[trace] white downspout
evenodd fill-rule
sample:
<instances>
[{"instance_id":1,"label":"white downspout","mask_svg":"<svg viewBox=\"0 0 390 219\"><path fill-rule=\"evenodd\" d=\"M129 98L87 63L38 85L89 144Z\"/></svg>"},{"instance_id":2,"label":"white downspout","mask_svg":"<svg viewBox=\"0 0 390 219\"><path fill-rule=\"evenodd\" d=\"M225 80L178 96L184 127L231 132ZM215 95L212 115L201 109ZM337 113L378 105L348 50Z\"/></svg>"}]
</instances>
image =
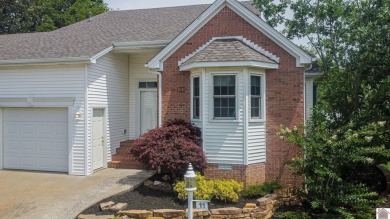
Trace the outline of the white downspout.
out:
<instances>
[{"instance_id":1,"label":"white downspout","mask_svg":"<svg viewBox=\"0 0 390 219\"><path fill-rule=\"evenodd\" d=\"M150 69L149 68L149 72L158 76L158 127L161 127L162 125L162 73L157 71L153 71Z\"/></svg>"}]
</instances>

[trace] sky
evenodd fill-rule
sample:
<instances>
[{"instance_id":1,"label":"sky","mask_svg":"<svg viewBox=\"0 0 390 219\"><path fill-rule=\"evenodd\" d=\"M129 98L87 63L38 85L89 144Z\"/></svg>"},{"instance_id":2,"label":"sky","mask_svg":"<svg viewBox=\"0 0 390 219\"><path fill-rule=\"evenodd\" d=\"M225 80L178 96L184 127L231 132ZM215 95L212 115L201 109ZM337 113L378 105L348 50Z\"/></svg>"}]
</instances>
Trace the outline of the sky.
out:
<instances>
[{"instance_id":1,"label":"sky","mask_svg":"<svg viewBox=\"0 0 390 219\"><path fill-rule=\"evenodd\" d=\"M161 0L104 0L108 5L109 8L113 10L130 10L135 9L156 8L163 7L180 6L187 5L206 4L210 4L214 2L216 0ZM307 46L308 40L302 39L294 39L293 42L298 45L303 45ZM282 27L278 27L277 30L280 31L284 28ZM287 16L293 16L288 14L290 13L288 12L287 12Z\"/></svg>"}]
</instances>

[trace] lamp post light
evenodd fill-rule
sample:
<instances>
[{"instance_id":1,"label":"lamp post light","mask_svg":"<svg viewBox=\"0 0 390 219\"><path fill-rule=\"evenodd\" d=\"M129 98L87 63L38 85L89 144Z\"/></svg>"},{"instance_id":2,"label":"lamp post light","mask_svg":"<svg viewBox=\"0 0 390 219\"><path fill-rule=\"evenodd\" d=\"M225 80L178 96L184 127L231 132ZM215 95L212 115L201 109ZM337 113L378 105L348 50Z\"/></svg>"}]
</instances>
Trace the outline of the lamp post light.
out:
<instances>
[{"instance_id":1,"label":"lamp post light","mask_svg":"<svg viewBox=\"0 0 390 219\"><path fill-rule=\"evenodd\" d=\"M197 189L196 186L196 175L194 171L193 170L192 164L190 163L187 170L186 174L184 175L185 183L185 189L188 193L188 219L193 219L193 192Z\"/></svg>"}]
</instances>

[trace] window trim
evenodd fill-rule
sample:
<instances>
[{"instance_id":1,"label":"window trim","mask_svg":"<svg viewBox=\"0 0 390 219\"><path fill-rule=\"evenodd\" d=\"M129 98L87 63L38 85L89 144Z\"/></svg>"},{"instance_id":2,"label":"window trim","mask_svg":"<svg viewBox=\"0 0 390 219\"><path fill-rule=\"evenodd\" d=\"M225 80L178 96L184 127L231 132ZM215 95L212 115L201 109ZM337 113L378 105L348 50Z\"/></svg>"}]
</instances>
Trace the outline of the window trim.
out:
<instances>
[{"instance_id":1,"label":"window trim","mask_svg":"<svg viewBox=\"0 0 390 219\"><path fill-rule=\"evenodd\" d=\"M238 110L239 104L238 106L239 100L238 102L239 96L236 94L238 93L239 85L238 81L239 79L239 74L236 72L222 71L224 72L219 72L211 73L210 76L211 76L210 81L210 87L209 98L210 96L209 104L210 108L209 111L210 117L210 121L227 122L232 122L239 121L238 114ZM215 98L214 91L214 76L235 76L235 96L234 94L235 100L235 117L221 117L215 118L214 115L214 96ZM232 97L232 95L218 95L221 97Z\"/></svg>"},{"instance_id":2,"label":"window trim","mask_svg":"<svg viewBox=\"0 0 390 219\"><path fill-rule=\"evenodd\" d=\"M191 105L190 104L191 111L190 115L191 117L191 121L201 121L202 119L202 104L203 106L202 100L203 102L202 93L202 86L203 88L202 81L202 76L200 72L195 72L197 73L192 73L190 78L191 82L190 80L191 99L190 97ZM194 118L194 110L193 112L194 101L193 103L194 97L193 99L194 92L193 87L194 89L194 78L199 78L199 118Z\"/></svg>"},{"instance_id":3,"label":"window trim","mask_svg":"<svg viewBox=\"0 0 390 219\"><path fill-rule=\"evenodd\" d=\"M249 81L248 79L247 89L249 98L248 102L248 106L249 122L265 122L266 120L266 108L265 110L266 103L265 105L266 99L266 78L265 73L255 72L250 71L249 74ZM260 116L258 119L257 117L253 118L251 114L251 101L252 97L251 92L251 77L254 76L259 76L261 81L260 82L261 89L260 92L261 92L260 97L261 98L260 105Z\"/></svg>"}]
</instances>

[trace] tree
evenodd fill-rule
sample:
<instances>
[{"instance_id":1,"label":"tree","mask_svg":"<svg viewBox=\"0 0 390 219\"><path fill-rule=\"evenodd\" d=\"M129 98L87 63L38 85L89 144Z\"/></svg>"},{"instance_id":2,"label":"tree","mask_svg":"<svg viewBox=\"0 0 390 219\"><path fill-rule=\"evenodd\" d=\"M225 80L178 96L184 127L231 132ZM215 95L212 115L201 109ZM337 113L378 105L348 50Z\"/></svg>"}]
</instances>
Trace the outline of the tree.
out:
<instances>
[{"instance_id":1,"label":"tree","mask_svg":"<svg viewBox=\"0 0 390 219\"><path fill-rule=\"evenodd\" d=\"M96 15L108 11L107 5L101 0L0 0L0 34L26 33L31 32L38 32L51 31L88 18L89 14Z\"/></svg>"},{"instance_id":2,"label":"tree","mask_svg":"<svg viewBox=\"0 0 390 219\"><path fill-rule=\"evenodd\" d=\"M306 175L307 190L304 195L310 202L313 209L340 214L345 218L357 218L361 215L367 214L376 202L376 194L364 183L365 171L368 167L388 162L390 157L390 14L390 0L283 0L278 3L268 0L253 0L262 12L263 16L271 25L284 24L286 28L283 33L289 38L300 37L308 38L319 59L324 76L317 81L320 92L319 103L314 110L312 119L305 128L306 135L302 135L299 129L291 129L283 128L279 134L283 138L302 147L306 159L295 158L291 164L297 173ZM282 16L288 7L292 12L293 18L289 19Z\"/></svg>"}]
</instances>

